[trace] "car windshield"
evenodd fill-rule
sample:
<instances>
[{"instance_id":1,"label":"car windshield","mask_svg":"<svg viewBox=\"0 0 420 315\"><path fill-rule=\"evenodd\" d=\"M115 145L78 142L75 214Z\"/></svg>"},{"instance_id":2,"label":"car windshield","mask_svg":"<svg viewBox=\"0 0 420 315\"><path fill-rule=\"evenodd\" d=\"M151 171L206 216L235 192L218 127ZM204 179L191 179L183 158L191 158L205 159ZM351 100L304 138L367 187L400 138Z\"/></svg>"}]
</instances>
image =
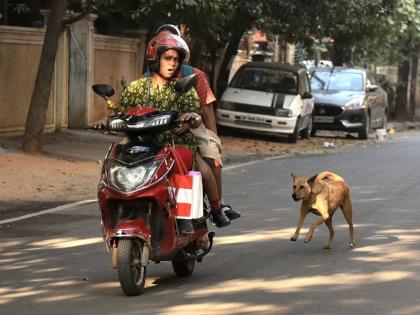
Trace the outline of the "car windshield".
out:
<instances>
[{"instance_id":1,"label":"car windshield","mask_svg":"<svg viewBox=\"0 0 420 315\"><path fill-rule=\"evenodd\" d=\"M297 75L293 73L275 69L259 68L245 68L238 73L233 79L230 85L231 87L245 89L268 92L290 94L297 94Z\"/></svg>"},{"instance_id":2,"label":"car windshield","mask_svg":"<svg viewBox=\"0 0 420 315\"><path fill-rule=\"evenodd\" d=\"M312 74L310 82L311 82L311 89L314 91L318 90L339 91L363 91L363 77L361 73L343 72L317 71Z\"/></svg>"}]
</instances>

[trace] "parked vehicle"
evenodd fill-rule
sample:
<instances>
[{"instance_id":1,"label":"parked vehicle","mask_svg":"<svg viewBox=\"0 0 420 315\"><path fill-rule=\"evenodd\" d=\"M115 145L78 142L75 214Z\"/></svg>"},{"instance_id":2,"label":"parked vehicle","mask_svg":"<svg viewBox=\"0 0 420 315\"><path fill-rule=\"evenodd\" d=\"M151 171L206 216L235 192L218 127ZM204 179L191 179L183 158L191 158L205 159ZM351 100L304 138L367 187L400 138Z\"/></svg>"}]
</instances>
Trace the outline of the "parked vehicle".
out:
<instances>
[{"instance_id":1,"label":"parked vehicle","mask_svg":"<svg viewBox=\"0 0 420 315\"><path fill-rule=\"evenodd\" d=\"M333 66L333 65L332 61L328 60L320 60L318 61L318 65L316 65L316 61L314 60L305 60L301 62L307 69L309 71L313 70L315 67L319 67L319 68L323 67L332 68Z\"/></svg>"},{"instance_id":2,"label":"parked vehicle","mask_svg":"<svg viewBox=\"0 0 420 315\"><path fill-rule=\"evenodd\" d=\"M325 68L319 68L312 72L311 77L311 85L315 100L312 135L318 130L342 130L352 132L357 132L360 139L367 139L371 129L386 128L387 123L388 109L387 94L375 81L373 77L364 69L349 68L341 67L335 67L331 69Z\"/></svg>"},{"instance_id":3,"label":"parked vehicle","mask_svg":"<svg viewBox=\"0 0 420 315\"><path fill-rule=\"evenodd\" d=\"M300 134L303 138L307 138L311 135L312 123L312 113L314 104L306 68L276 63L252 62L240 67L224 93L217 107L216 113L218 125L228 127L258 132L287 135L289 142L294 143Z\"/></svg>"},{"instance_id":4,"label":"parked vehicle","mask_svg":"<svg viewBox=\"0 0 420 315\"><path fill-rule=\"evenodd\" d=\"M143 292L146 276L146 268L149 262L171 261L175 274L182 277L189 276L193 273L196 261L201 262L203 257L211 250L214 232L208 232L207 221L209 217L205 209L202 216L192 221L194 232L189 234L181 234L178 229L177 210L180 205L174 185L179 177L193 166L192 152L187 149L176 148L171 144L158 145L157 138L164 132L173 128L182 121L176 112L161 112L151 108L136 108L128 109L125 113L108 118L108 130L126 134L126 138L118 144L113 144L109 149L103 164L101 178L98 189L98 198L101 214L101 222L104 240L112 256L112 266L118 270L118 275L121 286L126 295L138 295ZM94 91L106 99L113 95L113 89L106 85L94 85ZM189 76L177 81L176 86L179 92L195 85Z\"/></svg>"}]
</instances>

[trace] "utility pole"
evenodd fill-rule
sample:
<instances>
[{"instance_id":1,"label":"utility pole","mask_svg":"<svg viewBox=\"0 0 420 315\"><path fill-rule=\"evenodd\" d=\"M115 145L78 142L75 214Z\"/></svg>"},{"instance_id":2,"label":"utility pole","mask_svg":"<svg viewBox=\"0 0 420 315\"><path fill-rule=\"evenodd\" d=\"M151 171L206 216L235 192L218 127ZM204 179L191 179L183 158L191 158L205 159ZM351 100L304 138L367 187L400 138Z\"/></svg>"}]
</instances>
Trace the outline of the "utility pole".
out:
<instances>
[{"instance_id":1,"label":"utility pole","mask_svg":"<svg viewBox=\"0 0 420 315\"><path fill-rule=\"evenodd\" d=\"M274 58L274 62L279 62L280 58L280 54L279 41L279 35L275 35L275 41Z\"/></svg>"}]
</instances>

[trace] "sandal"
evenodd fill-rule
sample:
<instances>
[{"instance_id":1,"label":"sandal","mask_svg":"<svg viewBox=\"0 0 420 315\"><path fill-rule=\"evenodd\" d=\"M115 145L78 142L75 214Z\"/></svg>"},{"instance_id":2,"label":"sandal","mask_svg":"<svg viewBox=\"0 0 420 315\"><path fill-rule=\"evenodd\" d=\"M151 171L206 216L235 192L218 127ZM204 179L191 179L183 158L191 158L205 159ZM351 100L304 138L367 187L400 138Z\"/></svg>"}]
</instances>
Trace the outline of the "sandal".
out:
<instances>
[{"instance_id":1,"label":"sandal","mask_svg":"<svg viewBox=\"0 0 420 315\"><path fill-rule=\"evenodd\" d=\"M222 204L221 207L221 209L226 215L229 219L230 220L234 220L242 216L241 215L238 211L233 210L231 206Z\"/></svg>"}]
</instances>

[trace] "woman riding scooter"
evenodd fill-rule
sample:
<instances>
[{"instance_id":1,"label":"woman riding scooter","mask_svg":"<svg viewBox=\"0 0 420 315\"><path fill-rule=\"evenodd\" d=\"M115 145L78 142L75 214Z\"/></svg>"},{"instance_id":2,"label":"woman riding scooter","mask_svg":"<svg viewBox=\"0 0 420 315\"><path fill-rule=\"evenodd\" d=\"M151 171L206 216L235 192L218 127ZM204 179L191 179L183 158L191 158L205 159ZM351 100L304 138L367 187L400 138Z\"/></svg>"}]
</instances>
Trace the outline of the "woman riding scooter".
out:
<instances>
[{"instance_id":1,"label":"woman riding scooter","mask_svg":"<svg viewBox=\"0 0 420 315\"><path fill-rule=\"evenodd\" d=\"M166 111L174 110L182 114L184 120L199 115L200 111L200 106L198 97L194 88L177 98L173 79L176 78L182 64L189 52L188 47L183 39L177 35L169 34L153 37L148 44L146 55L148 64L153 76L146 78L141 78L132 82L124 91L116 109L117 111L121 112L131 107L142 106L152 107L159 110ZM176 145L181 146L185 146L192 150L198 169L202 174L204 187L209 200L213 222L220 228L229 225L230 222L226 215L222 212L216 182L212 173L205 162L197 152L196 144L192 135L189 131L189 128L196 128L201 123L194 120L190 123L185 123L173 130L173 134L167 134L172 139L162 139L162 141L173 140ZM104 124L104 120L94 124L95 128L100 128ZM184 230L187 234L190 227L188 226Z\"/></svg>"}]
</instances>

